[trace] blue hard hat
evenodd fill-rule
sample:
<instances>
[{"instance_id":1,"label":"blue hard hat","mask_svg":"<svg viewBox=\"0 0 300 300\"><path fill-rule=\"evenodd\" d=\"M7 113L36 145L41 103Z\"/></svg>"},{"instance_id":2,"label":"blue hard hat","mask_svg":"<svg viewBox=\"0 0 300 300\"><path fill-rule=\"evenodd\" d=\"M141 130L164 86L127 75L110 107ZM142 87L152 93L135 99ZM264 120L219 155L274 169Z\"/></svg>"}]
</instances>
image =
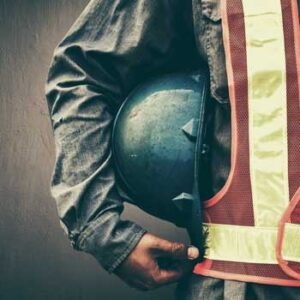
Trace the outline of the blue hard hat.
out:
<instances>
[{"instance_id":1,"label":"blue hard hat","mask_svg":"<svg viewBox=\"0 0 300 300\"><path fill-rule=\"evenodd\" d=\"M119 183L131 197L136 205L149 213L162 219L170 221L180 226L185 226L192 205L195 180L195 157L197 134L199 130L199 125L203 127L206 97L208 87L207 72L203 71L165 75L151 80L139 86L131 92L120 109L115 120L112 139L113 153L115 168Z\"/></svg>"}]
</instances>

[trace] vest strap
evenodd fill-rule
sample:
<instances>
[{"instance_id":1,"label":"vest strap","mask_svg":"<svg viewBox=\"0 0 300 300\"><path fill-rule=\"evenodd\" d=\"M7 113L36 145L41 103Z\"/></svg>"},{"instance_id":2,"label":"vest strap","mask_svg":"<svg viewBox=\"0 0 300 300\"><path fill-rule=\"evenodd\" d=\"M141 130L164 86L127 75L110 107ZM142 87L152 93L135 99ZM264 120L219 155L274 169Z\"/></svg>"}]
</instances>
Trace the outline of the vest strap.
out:
<instances>
[{"instance_id":1,"label":"vest strap","mask_svg":"<svg viewBox=\"0 0 300 300\"><path fill-rule=\"evenodd\" d=\"M249 263L270 264L278 264L276 257L276 247L278 231L278 227L258 227L233 225L215 224L205 224L203 227L209 231L207 243L208 248L205 257L212 260L228 261ZM286 223L282 251L283 258L287 261L300 262L300 225L298 224Z\"/></svg>"}]
</instances>

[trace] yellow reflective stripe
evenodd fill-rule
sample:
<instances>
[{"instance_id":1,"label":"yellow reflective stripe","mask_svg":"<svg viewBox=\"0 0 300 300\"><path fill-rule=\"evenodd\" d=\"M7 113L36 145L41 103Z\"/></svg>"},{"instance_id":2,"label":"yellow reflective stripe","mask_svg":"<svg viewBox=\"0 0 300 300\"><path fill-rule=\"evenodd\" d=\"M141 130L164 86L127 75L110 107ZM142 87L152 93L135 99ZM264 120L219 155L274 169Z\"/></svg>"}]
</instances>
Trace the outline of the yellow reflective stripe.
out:
<instances>
[{"instance_id":1,"label":"yellow reflective stripe","mask_svg":"<svg viewBox=\"0 0 300 300\"><path fill-rule=\"evenodd\" d=\"M241 226L218 224L205 224L205 228L209 229L209 237L207 240L207 244L208 248L205 257L210 259L217 260L238 262L251 263L273 264L277 264L276 255L275 251L277 238L278 228L265 227L261 228L259 227ZM290 261L300 262L300 225L287 223L285 227L285 236L283 244L283 259Z\"/></svg>"},{"instance_id":2,"label":"yellow reflective stripe","mask_svg":"<svg viewBox=\"0 0 300 300\"><path fill-rule=\"evenodd\" d=\"M300 262L300 225L298 224L287 223L286 225L285 223L285 235L284 237L282 250L283 254L287 254L283 256L284 259L290 261Z\"/></svg>"},{"instance_id":3,"label":"yellow reflective stripe","mask_svg":"<svg viewBox=\"0 0 300 300\"><path fill-rule=\"evenodd\" d=\"M281 6L281 0L242 0L245 17L245 25L247 52L249 131L250 163L250 171L255 225L261 227L276 227L283 212L288 205L289 201L288 172L287 120L286 69L284 39ZM259 256L258 252L265 252L257 249L254 253ZM265 250L270 251L271 247Z\"/></svg>"}]
</instances>

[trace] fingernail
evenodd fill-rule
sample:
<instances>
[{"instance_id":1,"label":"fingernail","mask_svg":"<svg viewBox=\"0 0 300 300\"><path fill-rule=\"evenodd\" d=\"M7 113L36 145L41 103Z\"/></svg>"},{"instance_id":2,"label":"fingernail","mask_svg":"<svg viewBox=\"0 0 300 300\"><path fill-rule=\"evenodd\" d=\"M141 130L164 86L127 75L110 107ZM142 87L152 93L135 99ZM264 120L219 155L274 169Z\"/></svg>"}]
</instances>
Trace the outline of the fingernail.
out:
<instances>
[{"instance_id":1,"label":"fingernail","mask_svg":"<svg viewBox=\"0 0 300 300\"><path fill-rule=\"evenodd\" d=\"M199 251L196 247L192 246L190 247L189 247L187 252L188 256L189 261L190 260L194 260L194 259L198 258L199 254Z\"/></svg>"}]
</instances>

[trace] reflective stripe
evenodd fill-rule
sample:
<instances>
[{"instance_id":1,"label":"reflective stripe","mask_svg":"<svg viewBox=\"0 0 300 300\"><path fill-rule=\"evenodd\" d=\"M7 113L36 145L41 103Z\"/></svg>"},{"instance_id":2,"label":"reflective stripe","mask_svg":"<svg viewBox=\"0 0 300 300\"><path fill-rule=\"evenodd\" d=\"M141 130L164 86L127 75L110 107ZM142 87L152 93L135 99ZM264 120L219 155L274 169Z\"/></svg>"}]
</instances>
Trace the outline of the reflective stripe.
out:
<instances>
[{"instance_id":1,"label":"reflective stripe","mask_svg":"<svg viewBox=\"0 0 300 300\"><path fill-rule=\"evenodd\" d=\"M268 227L262 228L246 226L241 226L218 224L206 224L205 226L209 231L209 237L207 241L208 248L205 257L210 259L217 260L252 263L278 264L275 253L278 228L272 228ZM300 225L287 223L285 229L285 236L283 246L283 259L290 261L300 262Z\"/></svg>"},{"instance_id":2,"label":"reflective stripe","mask_svg":"<svg viewBox=\"0 0 300 300\"><path fill-rule=\"evenodd\" d=\"M250 170L255 226L264 227L276 227L289 202L287 131L287 105L286 82L286 67L283 26L280 0L243 0L247 49L248 95L249 125ZM259 253L269 252L271 247L264 250L255 251L255 256L260 257Z\"/></svg>"}]
</instances>

